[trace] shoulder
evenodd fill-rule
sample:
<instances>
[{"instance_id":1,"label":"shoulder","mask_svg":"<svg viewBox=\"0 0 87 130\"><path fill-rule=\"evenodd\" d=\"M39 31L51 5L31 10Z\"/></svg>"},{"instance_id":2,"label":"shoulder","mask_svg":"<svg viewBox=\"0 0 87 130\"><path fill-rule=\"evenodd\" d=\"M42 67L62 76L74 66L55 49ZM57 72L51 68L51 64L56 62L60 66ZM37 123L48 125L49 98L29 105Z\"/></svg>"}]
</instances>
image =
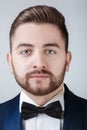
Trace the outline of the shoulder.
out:
<instances>
[{"instance_id":1,"label":"shoulder","mask_svg":"<svg viewBox=\"0 0 87 130\"><path fill-rule=\"evenodd\" d=\"M68 88L65 84L65 93L64 97L67 103L68 102L70 105L77 106L77 108L82 109L84 109L87 113L87 99L85 99L76 95L68 89Z\"/></svg>"},{"instance_id":2,"label":"shoulder","mask_svg":"<svg viewBox=\"0 0 87 130\"><path fill-rule=\"evenodd\" d=\"M0 104L0 117L1 115L1 114L5 112L6 111L11 108L11 110L13 106L14 108L14 105L19 103L19 99L20 95L18 95L12 99Z\"/></svg>"},{"instance_id":3,"label":"shoulder","mask_svg":"<svg viewBox=\"0 0 87 130\"><path fill-rule=\"evenodd\" d=\"M14 111L18 110L19 106L18 108L19 104L19 97L21 96L17 95L16 97L10 100L0 104L0 130L4 130L5 129L1 127L3 127L3 123L5 119L6 115L12 114Z\"/></svg>"},{"instance_id":4,"label":"shoulder","mask_svg":"<svg viewBox=\"0 0 87 130\"><path fill-rule=\"evenodd\" d=\"M71 125L75 123L80 129L79 125L80 127L82 124L85 130L87 127L87 100L76 95L68 89L68 88L65 84L65 93L64 94L65 106L64 119L67 119L69 123L70 121Z\"/></svg>"}]
</instances>

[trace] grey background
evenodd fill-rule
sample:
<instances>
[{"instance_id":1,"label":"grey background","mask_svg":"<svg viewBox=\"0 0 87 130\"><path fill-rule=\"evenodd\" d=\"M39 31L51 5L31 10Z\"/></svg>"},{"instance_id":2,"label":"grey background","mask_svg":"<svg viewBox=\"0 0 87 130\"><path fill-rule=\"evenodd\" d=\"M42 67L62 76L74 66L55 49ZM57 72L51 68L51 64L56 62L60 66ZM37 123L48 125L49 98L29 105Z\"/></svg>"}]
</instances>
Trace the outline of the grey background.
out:
<instances>
[{"instance_id":1,"label":"grey background","mask_svg":"<svg viewBox=\"0 0 87 130\"><path fill-rule=\"evenodd\" d=\"M68 73L66 74L65 81L71 90L77 95L87 99L87 75L86 77L87 69L87 0L6 0L0 0L0 102L3 102L7 100L12 98L20 92L20 88L16 83L14 78L9 69L9 67L6 60L6 54L9 50L9 34L10 26L14 19L21 10L27 7L34 5L41 4L45 4L53 6L60 10L64 15L66 19L66 22L69 33L69 39L70 37L69 44L69 49L72 53L72 60L70 69Z\"/></svg>"}]
</instances>

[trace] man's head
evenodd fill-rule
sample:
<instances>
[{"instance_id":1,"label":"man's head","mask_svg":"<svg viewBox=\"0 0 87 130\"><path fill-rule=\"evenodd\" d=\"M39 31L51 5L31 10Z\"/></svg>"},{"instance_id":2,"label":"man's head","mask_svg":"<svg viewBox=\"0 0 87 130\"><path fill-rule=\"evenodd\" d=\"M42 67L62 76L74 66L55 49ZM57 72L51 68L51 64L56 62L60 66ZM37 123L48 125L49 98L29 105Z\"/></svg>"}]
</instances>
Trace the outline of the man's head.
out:
<instances>
[{"instance_id":1,"label":"man's head","mask_svg":"<svg viewBox=\"0 0 87 130\"><path fill-rule=\"evenodd\" d=\"M69 67L71 56L69 52L68 51L68 33L65 25L65 21L63 15L58 11L52 7L44 6L34 6L36 7L31 7L21 12L12 24L10 34L10 44L11 48L10 52L7 56L7 57L11 70L13 73L18 84L29 93L40 96L49 94L53 92L59 88L63 82L66 70L67 72Z\"/></svg>"}]
</instances>

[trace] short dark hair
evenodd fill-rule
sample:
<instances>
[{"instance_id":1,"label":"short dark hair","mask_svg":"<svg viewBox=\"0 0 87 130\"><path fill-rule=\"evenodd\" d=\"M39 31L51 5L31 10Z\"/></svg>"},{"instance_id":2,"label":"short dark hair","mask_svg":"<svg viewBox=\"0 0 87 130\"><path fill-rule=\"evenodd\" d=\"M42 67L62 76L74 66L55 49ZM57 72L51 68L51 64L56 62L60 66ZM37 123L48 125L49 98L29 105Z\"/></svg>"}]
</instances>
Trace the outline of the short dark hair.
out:
<instances>
[{"instance_id":1,"label":"short dark hair","mask_svg":"<svg viewBox=\"0 0 87 130\"><path fill-rule=\"evenodd\" d=\"M21 25L25 23L31 23L31 22L39 24L39 23L41 24L45 23L49 23L57 26L61 32L62 35L65 41L65 48L67 52L68 48L68 33L65 23L65 19L63 15L55 8L50 6L44 5L35 5L37 6L33 6L26 9L19 13L19 14L15 19L11 26L10 33L10 50L12 50L12 38L17 28Z\"/></svg>"}]
</instances>

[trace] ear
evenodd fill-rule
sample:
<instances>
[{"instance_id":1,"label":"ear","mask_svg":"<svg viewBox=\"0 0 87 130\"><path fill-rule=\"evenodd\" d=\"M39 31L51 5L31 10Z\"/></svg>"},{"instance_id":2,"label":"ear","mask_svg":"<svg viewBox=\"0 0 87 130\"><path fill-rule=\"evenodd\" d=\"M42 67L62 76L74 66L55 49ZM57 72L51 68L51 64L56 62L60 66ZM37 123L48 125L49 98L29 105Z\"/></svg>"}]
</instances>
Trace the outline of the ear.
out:
<instances>
[{"instance_id":1,"label":"ear","mask_svg":"<svg viewBox=\"0 0 87 130\"><path fill-rule=\"evenodd\" d=\"M6 55L7 61L8 62L11 72L13 73L12 60L12 58L11 53L7 53L7 57Z\"/></svg>"},{"instance_id":2,"label":"ear","mask_svg":"<svg viewBox=\"0 0 87 130\"><path fill-rule=\"evenodd\" d=\"M67 53L66 66L66 72L69 71L69 67L71 62L72 57L71 52L68 51Z\"/></svg>"}]
</instances>

